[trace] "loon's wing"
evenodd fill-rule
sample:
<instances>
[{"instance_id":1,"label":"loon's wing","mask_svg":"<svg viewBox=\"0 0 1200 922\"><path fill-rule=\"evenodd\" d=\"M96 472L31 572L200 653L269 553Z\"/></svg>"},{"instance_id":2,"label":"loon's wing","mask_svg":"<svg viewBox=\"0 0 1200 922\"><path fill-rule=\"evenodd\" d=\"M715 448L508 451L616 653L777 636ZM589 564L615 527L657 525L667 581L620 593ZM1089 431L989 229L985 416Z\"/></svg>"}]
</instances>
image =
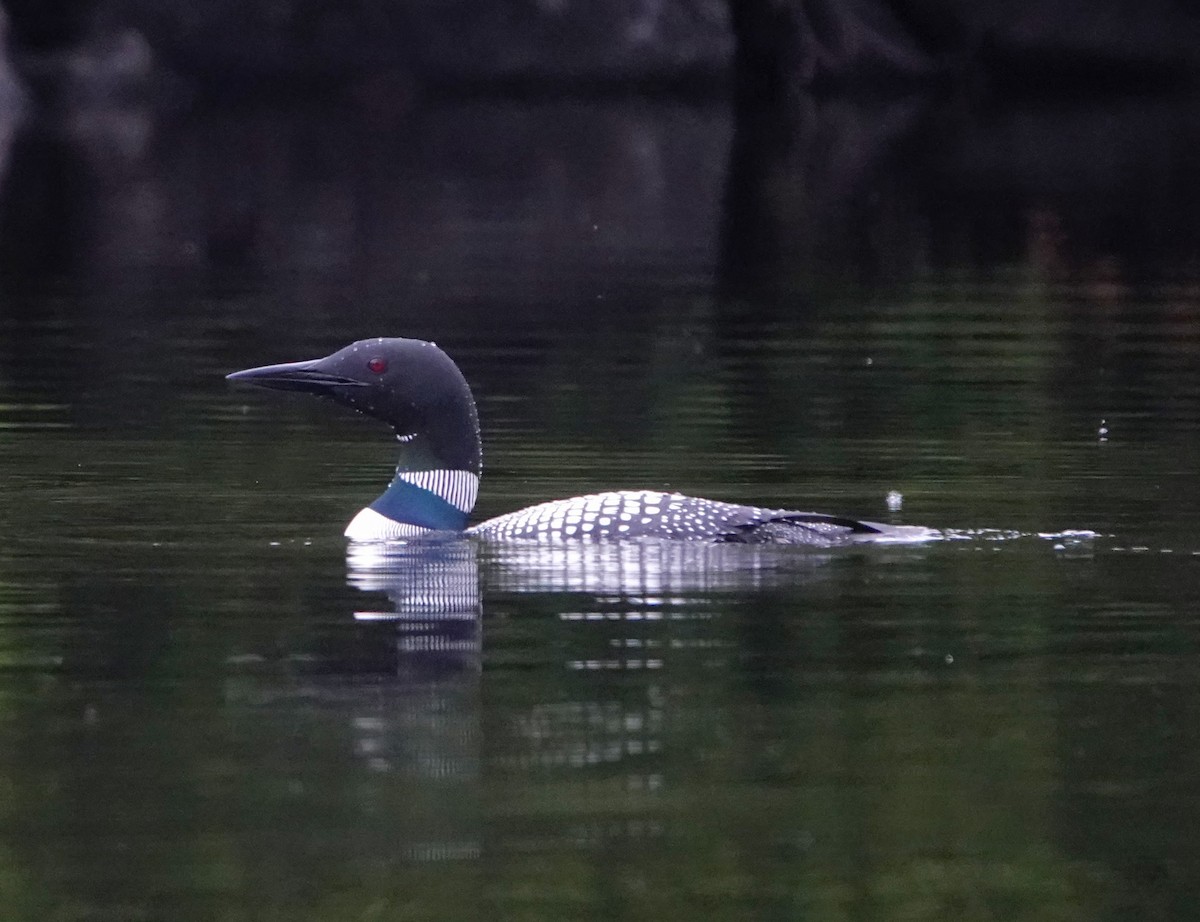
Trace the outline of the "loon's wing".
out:
<instances>
[{"instance_id":1,"label":"loon's wing","mask_svg":"<svg viewBox=\"0 0 1200 922\"><path fill-rule=\"evenodd\" d=\"M822 514L786 511L741 522L714 539L721 542L826 546L857 543L923 543L943 538L942 533L924 526L895 525Z\"/></svg>"},{"instance_id":2,"label":"loon's wing","mask_svg":"<svg viewBox=\"0 0 1200 922\"><path fill-rule=\"evenodd\" d=\"M825 546L851 540L858 536L880 535L885 532L886 526L820 513L784 512L739 523L731 529L716 537L717 541L735 543L819 545Z\"/></svg>"}]
</instances>

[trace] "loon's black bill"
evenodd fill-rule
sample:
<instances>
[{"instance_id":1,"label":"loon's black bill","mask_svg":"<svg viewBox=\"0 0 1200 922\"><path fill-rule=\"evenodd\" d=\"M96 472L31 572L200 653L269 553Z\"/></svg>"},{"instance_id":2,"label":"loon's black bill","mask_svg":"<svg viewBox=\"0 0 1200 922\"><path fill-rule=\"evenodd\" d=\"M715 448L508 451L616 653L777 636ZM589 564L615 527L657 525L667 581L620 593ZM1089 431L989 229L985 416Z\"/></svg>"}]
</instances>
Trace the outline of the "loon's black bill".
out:
<instances>
[{"instance_id":1,"label":"loon's black bill","mask_svg":"<svg viewBox=\"0 0 1200 922\"><path fill-rule=\"evenodd\" d=\"M227 381L242 382L274 389L322 394L337 386L364 386L366 382L327 372L321 369L322 359L264 366L235 372L226 376Z\"/></svg>"}]
</instances>

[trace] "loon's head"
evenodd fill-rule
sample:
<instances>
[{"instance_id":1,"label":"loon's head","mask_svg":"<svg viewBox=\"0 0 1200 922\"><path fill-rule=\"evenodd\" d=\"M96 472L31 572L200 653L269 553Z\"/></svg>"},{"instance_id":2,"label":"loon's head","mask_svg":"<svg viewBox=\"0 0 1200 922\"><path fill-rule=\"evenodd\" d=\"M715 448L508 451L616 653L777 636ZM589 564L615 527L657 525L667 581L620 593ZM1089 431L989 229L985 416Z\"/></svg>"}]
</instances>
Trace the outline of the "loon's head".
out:
<instances>
[{"instance_id":1,"label":"loon's head","mask_svg":"<svg viewBox=\"0 0 1200 922\"><path fill-rule=\"evenodd\" d=\"M476 410L469 386L455 363L433 343L407 338L376 338L357 341L321 359L262 366L228 374L227 380L283 390L304 392L326 397L391 425L402 445L399 470L414 471L444 469L468 471L478 476L481 469L481 445Z\"/></svg>"}]
</instances>

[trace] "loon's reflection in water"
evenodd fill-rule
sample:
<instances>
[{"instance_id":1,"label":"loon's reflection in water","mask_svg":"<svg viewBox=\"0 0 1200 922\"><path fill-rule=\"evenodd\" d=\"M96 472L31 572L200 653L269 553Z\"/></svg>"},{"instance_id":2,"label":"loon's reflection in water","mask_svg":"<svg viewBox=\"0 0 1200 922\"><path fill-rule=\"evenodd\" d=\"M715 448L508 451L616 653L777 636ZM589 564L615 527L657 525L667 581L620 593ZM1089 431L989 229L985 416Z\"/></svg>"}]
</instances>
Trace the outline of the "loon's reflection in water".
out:
<instances>
[{"instance_id":1,"label":"loon's reflection in water","mask_svg":"<svg viewBox=\"0 0 1200 922\"><path fill-rule=\"evenodd\" d=\"M400 548L383 567L349 567L349 584L385 602L331 610L326 604L285 624L282 656L277 632L273 654L242 654L226 682L226 705L254 726L267 728L253 742L263 777L284 781L275 798L313 797L329 815L309 818L317 826L353 821L354 834L338 845L366 867L390 857L412 862L472 859L480 854L481 828L479 797L482 742L480 694L481 645L479 580L475 546L462 541Z\"/></svg>"},{"instance_id":2,"label":"loon's reflection in water","mask_svg":"<svg viewBox=\"0 0 1200 922\"><path fill-rule=\"evenodd\" d=\"M841 551L661 540L635 542L538 544L509 543L481 548L481 569L487 610L512 607L511 619L542 636L538 651L513 650L516 631L492 631L488 654L519 663L545 659L545 650L556 650L557 657L546 665L547 678L539 695L530 695L507 715L499 739L491 740L492 764L519 782L532 776L555 788L565 775L586 786L600 778L616 782L622 800L620 821L604 814L576 816L570 829L558 832L577 845L662 835L667 827L660 800L669 790L670 767L691 755L671 748L689 749L672 717L682 713L678 705L699 673L711 673L711 664L729 658L732 644L725 616L733 605L752 600L776 587L819 581Z\"/></svg>"},{"instance_id":3,"label":"loon's reflection in water","mask_svg":"<svg viewBox=\"0 0 1200 922\"><path fill-rule=\"evenodd\" d=\"M241 708L287 713L285 732L259 739L266 760L304 789L314 785L357 816L358 840L346 846L411 861L470 859L486 854L527 854L563 847L587 849L672 834L673 793L716 736L712 690L739 673L741 659L762 634L770 647L797 624L821 619L821 600L867 570L876 578L898 557L924 554L922 548L813 549L676 542L487 545L457 540L349 548L346 581L361 593L343 615L331 610L293 625L289 649L320 652L238 670L227 686ZM342 759L338 773L317 771Z\"/></svg>"},{"instance_id":4,"label":"loon's reflection in water","mask_svg":"<svg viewBox=\"0 0 1200 922\"><path fill-rule=\"evenodd\" d=\"M357 621L394 621L397 633L398 668L403 669L416 663L448 669L478 670L481 649L479 573L474 543L457 540L388 545L351 545L347 553L348 584L367 592L385 592L392 606L388 610L354 612Z\"/></svg>"},{"instance_id":5,"label":"loon's reflection in water","mask_svg":"<svg viewBox=\"0 0 1200 922\"><path fill-rule=\"evenodd\" d=\"M824 582L845 564L874 566L896 557L922 553L921 548L815 549L670 541L547 544L529 543L481 544L453 541L351 546L347 554L349 584L368 593L386 593L390 609L355 612L358 622L393 622L399 674L427 676L427 691L442 698L419 722L411 718L422 700L412 687L397 706L408 711L407 721L393 712L379 721L389 732L411 734L418 723L427 735L427 749L443 754L438 761L464 779L473 772L480 789L542 790L550 800L563 795L562 785L615 784L621 817L613 821L611 801L599 808L494 824L482 819L488 843L523 852L554 842L586 847L603 841L661 835L667 827L659 803L676 765L695 741L692 730L671 725L695 684L736 655L730 612L786 591ZM447 694L455 684L486 684L487 694ZM395 753L400 747L377 739L372 746ZM463 751L469 739L477 748L469 756Z\"/></svg>"},{"instance_id":6,"label":"loon's reflection in water","mask_svg":"<svg viewBox=\"0 0 1200 922\"><path fill-rule=\"evenodd\" d=\"M705 601L710 593L753 590L809 577L830 561L830 553L785 547L662 540L631 542L541 544L516 542L483 548L484 584L488 592L547 593L563 592L584 593L633 605L663 605Z\"/></svg>"},{"instance_id":7,"label":"loon's reflection in water","mask_svg":"<svg viewBox=\"0 0 1200 922\"><path fill-rule=\"evenodd\" d=\"M386 591L395 607L393 613L361 613L356 617L404 619L455 613L480 606L480 592L493 599L497 594L581 593L648 604L696 601L713 592L745 592L815 579L832 559L863 554L854 548L813 549L784 546L656 540L617 542L515 542L480 544L456 538L384 544L351 544L347 551L348 582L362 591ZM865 552L879 560L913 552L906 547L898 551L888 547L872 547Z\"/></svg>"}]
</instances>

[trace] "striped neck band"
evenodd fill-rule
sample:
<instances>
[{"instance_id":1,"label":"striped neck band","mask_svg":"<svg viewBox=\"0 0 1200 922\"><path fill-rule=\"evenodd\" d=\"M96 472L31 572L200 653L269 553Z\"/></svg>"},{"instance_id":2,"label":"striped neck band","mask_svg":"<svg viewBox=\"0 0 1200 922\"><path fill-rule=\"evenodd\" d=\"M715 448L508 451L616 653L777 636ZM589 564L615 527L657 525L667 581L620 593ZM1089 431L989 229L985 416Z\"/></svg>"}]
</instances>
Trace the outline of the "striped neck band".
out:
<instances>
[{"instance_id":1,"label":"striped neck band","mask_svg":"<svg viewBox=\"0 0 1200 922\"><path fill-rule=\"evenodd\" d=\"M472 472L461 470L423 470L419 471L397 471L397 479L435 494L465 514L472 510L477 499L479 484L479 476Z\"/></svg>"}]
</instances>

